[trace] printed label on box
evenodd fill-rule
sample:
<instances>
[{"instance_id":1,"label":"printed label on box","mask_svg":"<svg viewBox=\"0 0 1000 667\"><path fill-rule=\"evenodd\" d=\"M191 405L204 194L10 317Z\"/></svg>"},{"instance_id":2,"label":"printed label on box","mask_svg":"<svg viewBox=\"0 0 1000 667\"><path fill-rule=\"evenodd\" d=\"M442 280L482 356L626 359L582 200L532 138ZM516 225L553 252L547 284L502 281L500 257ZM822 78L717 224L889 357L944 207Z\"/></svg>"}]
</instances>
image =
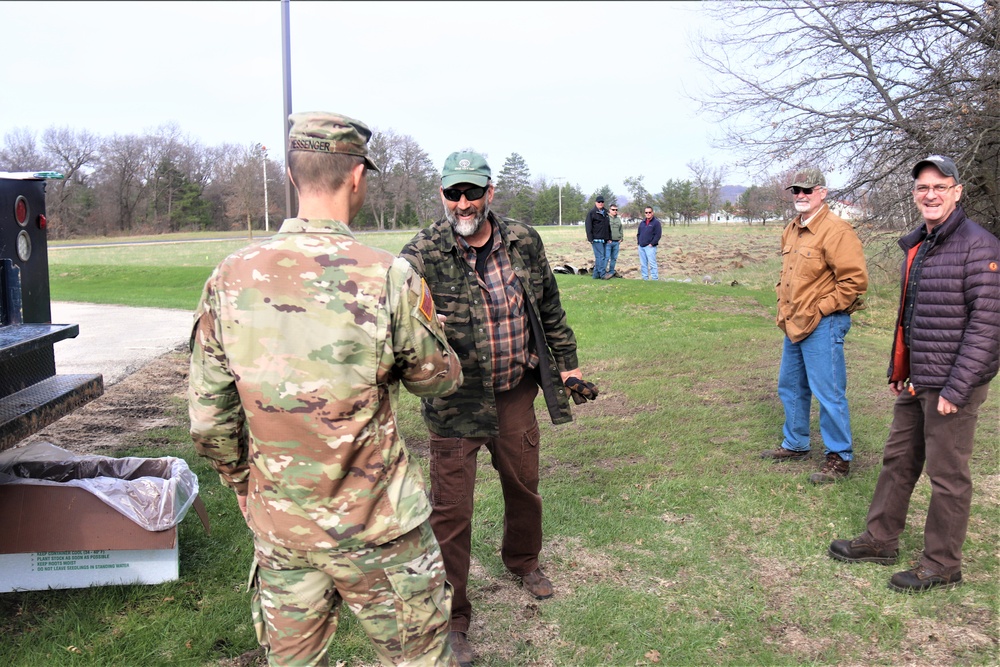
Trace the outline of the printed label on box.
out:
<instances>
[{"instance_id":1,"label":"printed label on box","mask_svg":"<svg viewBox=\"0 0 1000 667\"><path fill-rule=\"evenodd\" d=\"M0 592L73 588L101 585L142 584L156 584L178 579L178 550L176 546L172 549L148 550L102 550L0 554Z\"/></svg>"}]
</instances>

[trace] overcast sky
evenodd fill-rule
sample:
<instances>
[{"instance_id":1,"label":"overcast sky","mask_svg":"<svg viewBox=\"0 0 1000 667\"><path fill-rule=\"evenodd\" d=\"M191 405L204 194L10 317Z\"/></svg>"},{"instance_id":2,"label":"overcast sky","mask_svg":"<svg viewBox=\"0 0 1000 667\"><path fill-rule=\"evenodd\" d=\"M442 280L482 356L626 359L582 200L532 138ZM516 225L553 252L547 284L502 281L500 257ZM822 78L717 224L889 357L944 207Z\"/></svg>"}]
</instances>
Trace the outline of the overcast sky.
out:
<instances>
[{"instance_id":1,"label":"overcast sky","mask_svg":"<svg viewBox=\"0 0 1000 667\"><path fill-rule=\"evenodd\" d=\"M690 53L698 29L717 30L695 2L309 2L290 1L292 111L327 110L354 116L374 128L413 136L439 169L450 152L470 147L487 154L495 175L513 151L523 156L533 177L564 178L589 194L605 184L625 196L624 178L644 174L647 189L656 193L669 178L691 179L686 163L703 158L714 164L731 164L729 156L710 147L721 129L699 118L685 91L694 91L705 75ZM250 2L0 2L4 63L0 70L0 134L23 126L39 133L51 126L65 126L102 135L142 133L174 121L187 136L206 145L264 143L279 159L283 128L280 0ZM734 167L726 183L749 185L749 178Z\"/></svg>"}]
</instances>

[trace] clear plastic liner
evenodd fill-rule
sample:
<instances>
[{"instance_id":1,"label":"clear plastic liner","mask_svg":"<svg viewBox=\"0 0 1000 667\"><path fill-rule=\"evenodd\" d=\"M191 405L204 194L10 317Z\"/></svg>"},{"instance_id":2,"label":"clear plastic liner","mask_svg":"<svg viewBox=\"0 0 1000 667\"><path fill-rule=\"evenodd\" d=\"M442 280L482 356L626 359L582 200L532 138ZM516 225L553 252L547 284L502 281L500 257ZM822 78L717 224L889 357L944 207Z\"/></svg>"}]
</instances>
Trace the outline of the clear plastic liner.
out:
<instances>
[{"instance_id":1,"label":"clear plastic liner","mask_svg":"<svg viewBox=\"0 0 1000 667\"><path fill-rule=\"evenodd\" d=\"M176 457L147 458L135 457L116 458L96 455L79 455L46 442L40 442L0 453L0 484L22 484L77 487L92 493L108 505L150 532L170 529L181 521L198 494L198 480L185 461Z\"/></svg>"}]
</instances>

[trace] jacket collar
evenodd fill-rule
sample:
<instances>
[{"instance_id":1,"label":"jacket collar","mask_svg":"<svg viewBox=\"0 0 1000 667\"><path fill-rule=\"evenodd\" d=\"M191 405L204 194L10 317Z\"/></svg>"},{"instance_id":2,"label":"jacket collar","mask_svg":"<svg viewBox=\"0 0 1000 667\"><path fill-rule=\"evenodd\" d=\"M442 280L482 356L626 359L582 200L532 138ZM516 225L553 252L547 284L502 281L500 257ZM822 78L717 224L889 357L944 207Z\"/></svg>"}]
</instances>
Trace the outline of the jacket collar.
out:
<instances>
[{"instance_id":1,"label":"jacket collar","mask_svg":"<svg viewBox=\"0 0 1000 667\"><path fill-rule=\"evenodd\" d=\"M341 221L330 219L313 219L292 218L284 220L277 233L332 233L345 234L354 238L354 236L347 225Z\"/></svg>"},{"instance_id":2,"label":"jacket collar","mask_svg":"<svg viewBox=\"0 0 1000 667\"><path fill-rule=\"evenodd\" d=\"M955 209L944 222L939 225L936 229L936 244L940 244L943 240L949 236L965 221L966 217L964 209L959 202ZM904 250L908 250L922 241L929 234L926 230L926 224L922 221L921 224L911 232L904 236L898 241L898 245Z\"/></svg>"},{"instance_id":3,"label":"jacket collar","mask_svg":"<svg viewBox=\"0 0 1000 667\"><path fill-rule=\"evenodd\" d=\"M822 225L826 218L831 212L828 204L824 202L823 204L811 218L808 225L804 226L801 224L802 220L802 214L797 215L792 222L797 229L804 230L809 230L815 233L817 228Z\"/></svg>"}]
</instances>

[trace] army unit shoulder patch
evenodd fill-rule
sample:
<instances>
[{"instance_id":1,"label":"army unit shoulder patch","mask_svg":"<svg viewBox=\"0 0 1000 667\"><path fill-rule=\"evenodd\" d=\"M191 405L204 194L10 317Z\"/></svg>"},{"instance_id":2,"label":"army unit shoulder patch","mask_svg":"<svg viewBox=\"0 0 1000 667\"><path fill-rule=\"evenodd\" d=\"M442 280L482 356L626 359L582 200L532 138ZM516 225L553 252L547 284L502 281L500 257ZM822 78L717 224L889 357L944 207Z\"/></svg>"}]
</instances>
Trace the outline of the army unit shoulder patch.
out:
<instances>
[{"instance_id":1,"label":"army unit shoulder patch","mask_svg":"<svg viewBox=\"0 0 1000 667\"><path fill-rule=\"evenodd\" d=\"M431 292L425 280L421 277L421 297L419 307L420 312L428 322L432 322L434 318L434 306Z\"/></svg>"}]
</instances>

